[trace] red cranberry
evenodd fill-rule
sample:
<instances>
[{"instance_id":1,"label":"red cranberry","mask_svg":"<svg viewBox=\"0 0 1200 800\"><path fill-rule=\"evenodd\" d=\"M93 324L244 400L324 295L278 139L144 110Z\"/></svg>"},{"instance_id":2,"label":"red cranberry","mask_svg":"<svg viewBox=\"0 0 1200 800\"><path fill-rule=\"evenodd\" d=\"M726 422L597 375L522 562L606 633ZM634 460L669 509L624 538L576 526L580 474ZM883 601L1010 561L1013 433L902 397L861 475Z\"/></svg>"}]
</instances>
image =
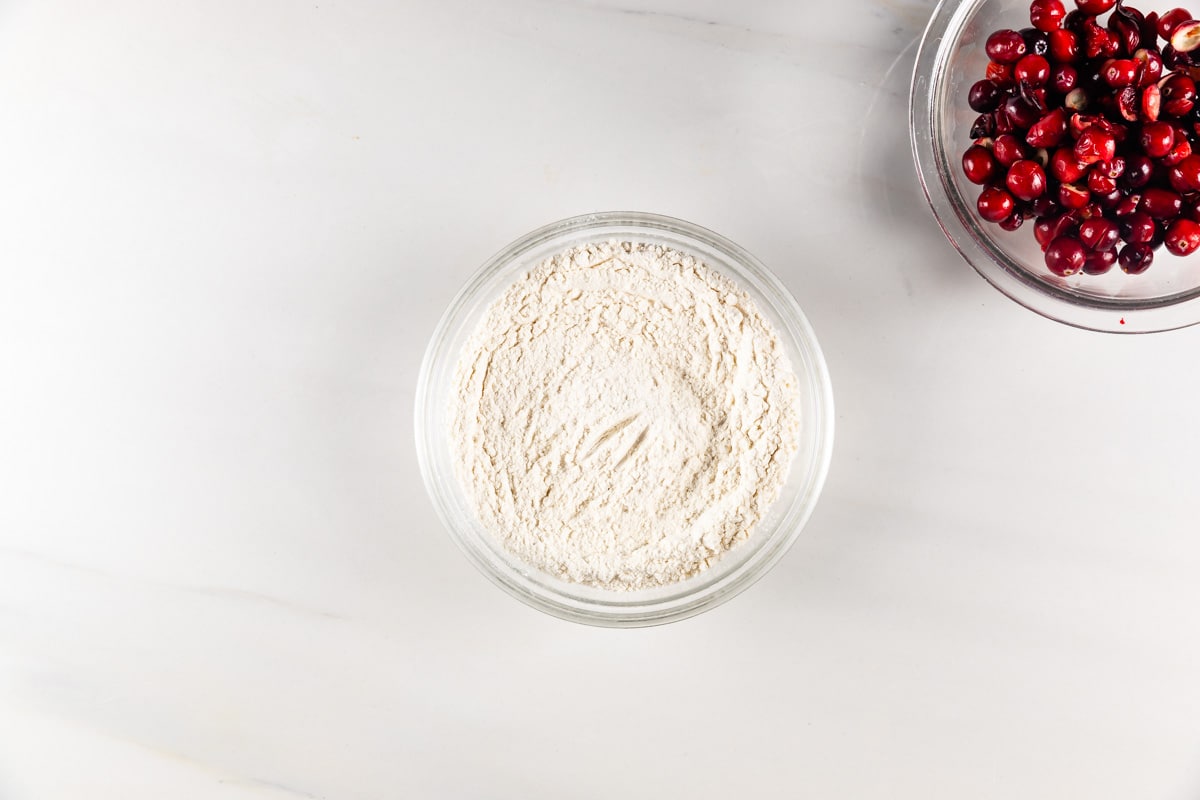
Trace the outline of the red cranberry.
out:
<instances>
[{"instance_id":1,"label":"red cranberry","mask_svg":"<svg viewBox=\"0 0 1200 800\"><path fill-rule=\"evenodd\" d=\"M1038 148L1047 148L1056 147L1066 136L1069 129L1065 112L1061 109L1056 109L1043 117L1029 129L1026 140L1029 145Z\"/></svg>"},{"instance_id":2,"label":"red cranberry","mask_svg":"<svg viewBox=\"0 0 1200 800\"><path fill-rule=\"evenodd\" d=\"M1135 275L1145 272L1151 265L1154 258L1153 250L1148 244L1129 244L1121 250L1118 260L1122 270L1128 274Z\"/></svg>"},{"instance_id":3,"label":"red cranberry","mask_svg":"<svg viewBox=\"0 0 1200 800\"><path fill-rule=\"evenodd\" d=\"M1068 94L1075 89L1078 81L1078 73L1076 69L1069 65L1058 65L1051 70L1050 87L1056 92L1063 95Z\"/></svg>"},{"instance_id":4,"label":"red cranberry","mask_svg":"<svg viewBox=\"0 0 1200 800\"><path fill-rule=\"evenodd\" d=\"M978 200L977 205L980 216L988 222L1001 222L1012 214L1015 208L1015 203L1012 196L1006 191L993 187L984 188Z\"/></svg>"},{"instance_id":5,"label":"red cranberry","mask_svg":"<svg viewBox=\"0 0 1200 800\"><path fill-rule=\"evenodd\" d=\"M1083 209L1090 201L1090 192L1085 188L1073 184L1063 183L1059 188L1059 202L1065 208L1075 210Z\"/></svg>"},{"instance_id":6,"label":"red cranberry","mask_svg":"<svg viewBox=\"0 0 1200 800\"><path fill-rule=\"evenodd\" d=\"M1026 54L1027 49L1024 39L1016 30L1000 30L990 35L986 42L985 48L989 58L996 62L1010 64L1015 63Z\"/></svg>"},{"instance_id":7,"label":"red cranberry","mask_svg":"<svg viewBox=\"0 0 1200 800\"><path fill-rule=\"evenodd\" d=\"M1153 164L1148 157L1138 155L1127 157L1125 171L1118 181L1121 188L1132 190L1139 189L1147 185L1151 180L1153 173Z\"/></svg>"},{"instance_id":8,"label":"red cranberry","mask_svg":"<svg viewBox=\"0 0 1200 800\"><path fill-rule=\"evenodd\" d=\"M998 167L991 153L983 147L976 145L969 148L963 155L963 170L968 180L981 186L988 183L997 175Z\"/></svg>"},{"instance_id":9,"label":"red cranberry","mask_svg":"<svg viewBox=\"0 0 1200 800\"><path fill-rule=\"evenodd\" d=\"M999 227L1006 231L1011 232L1018 230L1022 225L1024 221L1024 215L1019 211L1014 211L1012 215L998 223Z\"/></svg>"},{"instance_id":10,"label":"red cranberry","mask_svg":"<svg viewBox=\"0 0 1200 800\"><path fill-rule=\"evenodd\" d=\"M1143 127L1140 138L1141 147L1146 154L1152 158L1161 158L1167 155L1174 145L1175 131L1170 124L1161 121L1148 123Z\"/></svg>"},{"instance_id":11,"label":"red cranberry","mask_svg":"<svg viewBox=\"0 0 1200 800\"><path fill-rule=\"evenodd\" d=\"M1116 35L1094 24L1084 30L1084 51L1088 58L1110 58L1116 55L1120 47L1120 41Z\"/></svg>"},{"instance_id":12,"label":"red cranberry","mask_svg":"<svg viewBox=\"0 0 1200 800\"><path fill-rule=\"evenodd\" d=\"M1190 12L1182 8L1175 8L1161 15L1158 20L1157 25L1157 33L1163 39L1169 41L1176 27L1192 18Z\"/></svg>"},{"instance_id":13,"label":"red cranberry","mask_svg":"<svg viewBox=\"0 0 1200 800\"><path fill-rule=\"evenodd\" d=\"M1035 124L1041 115L1037 108L1029 103L1019 96L1014 96L1006 100L1003 107L1004 111L1015 127L1025 129Z\"/></svg>"},{"instance_id":14,"label":"red cranberry","mask_svg":"<svg viewBox=\"0 0 1200 800\"><path fill-rule=\"evenodd\" d=\"M1087 171L1086 167L1080 164L1072 149L1064 147L1055 151L1050 160L1050 166L1051 174L1059 181L1065 183L1073 183L1083 178Z\"/></svg>"},{"instance_id":15,"label":"red cranberry","mask_svg":"<svg viewBox=\"0 0 1200 800\"><path fill-rule=\"evenodd\" d=\"M1109 250L1088 252L1082 270L1085 274L1094 275L1099 275L1107 273L1117 261L1118 256L1116 250Z\"/></svg>"},{"instance_id":16,"label":"red cranberry","mask_svg":"<svg viewBox=\"0 0 1200 800\"><path fill-rule=\"evenodd\" d=\"M1077 8L1084 13L1092 15L1099 15L1105 13L1113 8L1117 0L1075 0Z\"/></svg>"},{"instance_id":17,"label":"red cranberry","mask_svg":"<svg viewBox=\"0 0 1200 800\"><path fill-rule=\"evenodd\" d=\"M1155 222L1148 214L1139 211L1131 214L1124 218L1119 231L1120 238L1131 244L1142 244L1150 242L1154 237L1156 230Z\"/></svg>"},{"instance_id":18,"label":"red cranberry","mask_svg":"<svg viewBox=\"0 0 1200 800\"><path fill-rule=\"evenodd\" d=\"M1182 213L1183 216L1194 221L1200 222L1200 196L1194 196L1190 199L1185 201Z\"/></svg>"},{"instance_id":19,"label":"red cranberry","mask_svg":"<svg viewBox=\"0 0 1200 800\"><path fill-rule=\"evenodd\" d=\"M1044 85L1050 78L1051 68L1048 60L1041 55L1029 54L1022 57L1014 66L1013 73L1014 78L1018 83L1025 82L1034 87Z\"/></svg>"},{"instance_id":20,"label":"red cranberry","mask_svg":"<svg viewBox=\"0 0 1200 800\"><path fill-rule=\"evenodd\" d=\"M1079 47L1078 38L1075 33L1067 30L1056 30L1049 33L1049 54L1053 61L1064 64L1071 63L1075 61L1079 53Z\"/></svg>"},{"instance_id":21,"label":"red cranberry","mask_svg":"<svg viewBox=\"0 0 1200 800\"><path fill-rule=\"evenodd\" d=\"M985 78L991 81L1001 88L1010 88L1014 86L1012 65L991 61L985 71Z\"/></svg>"},{"instance_id":22,"label":"red cranberry","mask_svg":"<svg viewBox=\"0 0 1200 800\"><path fill-rule=\"evenodd\" d=\"M1074 150L1076 157L1082 164L1089 165L1097 162L1111 160L1116 154L1116 141L1113 135L1101 131L1094 128L1089 128L1083 132L1076 142Z\"/></svg>"},{"instance_id":23,"label":"red cranberry","mask_svg":"<svg viewBox=\"0 0 1200 800\"><path fill-rule=\"evenodd\" d=\"M1138 209L1140 205L1141 198L1141 194L1130 194L1123 197L1113 210L1113 216L1119 219L1123 219L1128 217L1135 213L1139 213Z\"/></svg>"},{"instance_id":24,"label":"red cranberry","mask_svg":"<svg viewBox=\"0 0 1200 800\"><path fill-rule=\"evenodd\" d=\"M1063 19L1066 15L1066 11L1061 0L1033 0L1030 7L1030 20L1033 26L1039 30L1049 33L1056 31L1060 26Z\"/></svg>"},{"instance_id":25,"label":"red cranberry","mask_svg":"<svg viewBox=\"0 0 1200 800\"><path fill-rule=\"evenodd\" d=\"M1175 166L1179 164L1192 154L1192 147L1186 137L1186 132L1176 130L1175 143L1170 152L1162 158L1162 163L1167 166Z\"/></svg>"},{"instance_id":26,"label":"red cranberry","mask_svg":"<svg viewBox=\"0 0 1200 800\"><path fill-rule=\"evenodd\" d=\"M1105 251L1115 249L1119 239L1119 226L1115 223L1102 217L1088 219L1081 223L1079 231L1078 238L1087 249L1097 251Z\"/></svg>"},{"instance_id":27,"label":"red cranberry","mask_svg":"<svg viewBox=\"0 0 1200 800\"><path fill-rule=\"evenodd\" d=\"M1161 55L1155 50L1142 48L1135 51L1133 55L1134 60L1142 65L1143 70L1138 86L1143 87L1148 87L1157 83L1162 74L1163 66Z\"/></svg>"},{"instance_id":28,"label":"red cranberry","mask_svg":"<svg viewBox=\"0 0 1200 800\"><path fill-rule=\"evenodd\" d=\"M1200 191L1200 155L1189 155L1180 162L1177 166L1187 186L1189 191Z\"/></svg>"},{"instance_id":29,"label":"red cranberry","mask_svg":"<svg viewBox=\"0 0 1200 800\"><path fill-rule=\"evenodd\" d=\"M1161 111L1173 117L1183 117L1190 113L1195 106L1196 90L1196 84L1191 78L1180 73L1176 73L1167 78L1160 87L1162 96Z\"/></svg>"},{"instance_id":30,"label":"red cranberry","mask_svg":"<svg viewBox=\"0 0 1200 800\"><path fill-rule=\"evenodd\" d=\"M1030 201L1044 194L1046 190L1046 176L1042 167L1032 160L1021 160L1011 165L1006 178L1006 184L1010 192L1015 196L1023 200Z\"/></svg>"},{"instance_id":31,"label":"red cranberry","mask_svg":"<svg viewBox=\"0 0 1200 800\"><path fill-rule=\"evenodd\" d=\"M1191 220L1180 218L1171 223L1167 230L1165 241L1165 246L1168 251L1177 256L1186 256L1200 249L1200 224Z\"/></svg>"},{"instance_id":32,"label":"red cranberry","mask_svg":"<svg viewBox=\"0 0 1200 800\"><path fill-rule=\"evenodd\" d=\"M1043 216L1036 221L1034 229L1035 238L1044 252L1052 241L1060 237L1070 235L1075 231L1076 221L1072 215L1068 213L1051 216Z\"/></svg>"},{"instance_id":33,"label":"red cranberry","mask_svg":"<svg viewBox=\"0 0 1200 800\"><path fill-rule=\"evenodd\" d=\"M1093 194L1094 201L1098 204L1103 211L1115 211L1116 207L1121 203L1125 196L1116 188L1111 191L1103 194Z\"/></svg>"},{"instance_id":34,"label":"red cranberry","mask_svg":"<svg viewBox=\"0 0 1200 800\"><path fill-rule=\"evenodd\" d=\"M1000 88L990 81L986 80L981 80L973 84L968 94L968 104L972 110L982 113L993 111L998 106L1005 95Z\"/></svg>"},{"instance_id":35,"label":"red cranberry","mask_svg":"<svg viewBox=\"0 0 1200 800\"><path fill-rule=\"evenodd\" d=\"M1190 189L1185 179L1181 170L1177 167L1170 167L1167 172L1167 181L1171 189L1181 194L1188 192Z\"/></svg>"},{"instance_id":36,"label":"red cranberry","mask_svg":"<svg viewBox=\"0 0 1200 800\"><path fill-rule=\"evenodd\" d=\"M1116 88L1128 86L1134 83L1137 70L1137 62L1131 59L1114 59L1106 64L1102 71L1102 76L1109 86Z\"/></svg>"},{"instance_id":37,"label":"red cranberry","mask_svg":"<svg viewBox=\"0 0 1200 800\"><path fill-rule=\"evenodd\" d=\"M1100 170L1094 168L1088 173L1087 184L1089 189L1093 194L1100 195L1107 195L1117 190L1116 181Z\"/></svg>"},{"instance_id":38,"label":"red cranberry","mask_svg":"<svg viewBox=\"0 0 1200 800\"><path fill-rule=\"evenodd\" d=\"M1015 136L1011 134L1006 134L996 138L993 147L993 155L1002 167L1010 167L1018 161L1027 158L1030 154L1027 147Z\"/></svg>"},{"instance_id":39,"label":"red cranberry","mask_svg":"<svg viewBox=\"0 0 1200 800\"><path fill-rule=\"evenodd\" d=\"M1148 214L1153 218L1162 220L1175 218L1180 214L1182 207L1182 199L1180 195L1174 192L1159 188L1150 188L1143 193L1140 210Z\"/></svg>"},{"instance_id":40,"label":"red cranberry","mask_svg":"<svg viewBox=\"0 0 1200 800\"><path fill-rule=\"evenodd\" d=\"M1045 264L1051 272L1062 277L1068 277L1081 271L1086 261L1087 251L1079 240L1071 237L1063 236L1052 241L1045 251Z\"/></svg>"},{"instance_id":41,"label":"red cranberry","mask_svg":"<svg viewBox=\"0 0 1200 800\"><path fill-rule=\"evenodd\" d=\"M1178 53L1190 53L1200 47L1200 21L1189 20L1175 27L1170 40L1170 46Z\"/></svg>"}]
</instances>

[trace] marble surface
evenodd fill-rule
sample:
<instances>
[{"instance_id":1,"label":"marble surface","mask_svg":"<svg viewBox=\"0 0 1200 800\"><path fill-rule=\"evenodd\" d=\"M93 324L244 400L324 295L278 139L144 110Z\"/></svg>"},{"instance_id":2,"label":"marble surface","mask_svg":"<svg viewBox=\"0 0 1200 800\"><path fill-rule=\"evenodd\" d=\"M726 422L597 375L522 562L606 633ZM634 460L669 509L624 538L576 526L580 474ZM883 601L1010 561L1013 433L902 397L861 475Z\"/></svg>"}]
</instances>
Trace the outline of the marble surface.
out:
<instances>
[{"instance_id":1,"label":"marble surface","mask_svg":"<svg viewBox=\"0 0 1200 800\"><path fill-rule=\"evenodd\" d=\"M0 13L0 798L526 798L686 797L1191 799L1200 795L1200 500L1196 487L1199 329L1132 339L1084 333L1039 318L1002 298L958 259L928 215L911 167L906 129L908 74L931 1L857 0L837 4L660 0L437 2L74 3L13 0ZM410 426L416 368L438 315L474 268L506 242L554 218L619 207L681 216L732 237L774 268L806 309L826 349L838 403L838 444L826 493L802 539L770 575L728 605L685 623L634 632L591 629L548 618L507 597L474 571L442 531L420 485Z\"/></svg>"}]
</instances>

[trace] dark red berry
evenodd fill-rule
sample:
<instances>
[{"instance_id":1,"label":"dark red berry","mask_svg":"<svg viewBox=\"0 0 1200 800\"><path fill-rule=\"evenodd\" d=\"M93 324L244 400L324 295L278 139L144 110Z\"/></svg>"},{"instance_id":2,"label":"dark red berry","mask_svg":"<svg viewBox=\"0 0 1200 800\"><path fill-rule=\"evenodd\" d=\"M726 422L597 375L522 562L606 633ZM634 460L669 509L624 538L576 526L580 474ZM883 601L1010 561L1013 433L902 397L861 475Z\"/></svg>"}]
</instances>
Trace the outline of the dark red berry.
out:
<instances>
[{"instance_id":1,"label":"dark red berry","mask_svg":"<svg viewBox=\"0 0 1200 800\"><path fill-rule=\"evenodd\" d=\"M1176 73L1167 78L1160 86L1162 96L1161 111L1170 116L1182 118L1191 112L1195 106L1196 90L1196 83L1186 75Z\"/></svg>"},{"instance_id":2,"label":"dark red berry","mask_svg":"<svg viewBox=\"0 0 1200 800\"><path fill-rule=\"evenodd\" d=\"M1159 121L1147 123L1142 130L1140 138L1140 144L1146 155L1152 158L1161 158L1169 153L1174 144L1175 131L1169 123Z\"/></svg>"},{"instance_id":3,"label":"dark red berry","mask_svg":"<svg viewBox=\"0 0 1200 800\"><path fill-rule=\"evenodd\" d=\"M993 61L988 64L985 73L985 78L991 81L1001 88L1010 88L1014 86L1012 65Z\"/></svg>"},{"instance_id":4,"label":"dark red berry","mask_svg":"<svg viewBox=\"0 0 1200 800\"><path fill-rule=\"evenodd\" d=\"M1180 162L1177 166L1185 182L1188 187L1188 191L1200 191L1200 155L1189 155Z\"/></svg>"},{"instance_id":5,"label":"dark red berry","mask_svg":"<svg viewBox=\"0 0 1200 800\"><path fill-rule=\"evenodd\" d=\"M1161 15L1158 20L1157 25L1157 33L1163 39L1169 41L1176 27L1192 18L1190 12L1182 8L1175 8Z\"/></svg>"},{"instance_id":6,"label":"dark red berry","mask_svg":"<svg viewBox=\"0 0 1200 800\"><path fill-rule=\"evenodd\" d=\"M1172 219L1179 216L1182 208L1182 199L1180 195L1174 192L1159 188L1149 188L1143 194L1139 209L1154 218L1160 220Z\"/></svg>"},{"instance_id":7,"label":"dark red berry","mask_svg":"<svg viewBox=\"0 0 1200 800\"><path fill-rule=\"evenodd\" d=\"M1052 241L1045 251L1045 262L1048 269L1053 273L1062 277L1068 277L1081 271L1086 261L1087 251L1079 240L1071 237L1063 236Z\"/></svg>"},{"instance_id":8,"label":"dark red berry","mask_svg":"<svg viewBox=\"0 0 1200 800\"><path fill-rule=\"evenodd\" d=\"M1186 256L1200 249L1200 223L1188 219L1180 218L1171 223L1167 229L1164 245L1168 251L1177 256Z\"/></svg>"},{"instance_id":9,"label":"dark red berry","mask_svg":"<svg viewBox=\"0 0 1200 800\"><path fill-rule=\"evenodd\" d=\"M974 111L983 113L995 110L999 105L1004 96L1003 91L995 84L987 80L981 80L973 84L968 94L968 104Z\"/></svg>"},{"instance_id":10,"label":"dark red berry","mask_svg":"<svg viewBox=\"0 0 1200 800\"><path fill-rule=\"evenodd\" d=\"M1076 142L1074 150L1076 157L1082 164L1089 165L1097 162L1111 160L1116 154L1116 141L1113 135L1101 131L1095 128L1089 128L1083 132Z\"/></svg>"},{"instance_id":11,"label":"dark red berry","mask_svg":"<svg viewBox=\"0 0 1200 800\"><path fill-rule=\"evenodd\" d=\"M998 223L1011 216L1015 208L1015 202L1012 196L1004 190L993 187L984 188L978 200L977 205L980 216L987 221Z\"/></svg>"},{"instance_id":12,"label":"dark red berry","mask_svg":"<svg viewBox=\"0 0 1200 800\"><path fill-rule=\"evenodd\" d=\"M1124 219L1138 212L1138 208L1140 205L1141 195L1137 194L1130 194L1124 196L1113 209L1113 216L1118 219Z\"/></svg>"},{"instance_id":13,"label":"dark red berry","mask_svg":"<svg viewBox=\"0 0 1200 800\"><path fill-rule=\"evenodd\" d=\"M985 47L988 57L995 62L1010 64L1015 63L1026 54L1027 48L1023 37L1015 30L1001 30L994 33L987 39Z\"/></svg>"},{"instance_id":14,"label":"dark red berry","mask_svg":"<svg viewBox=\"0 0 1200 800\"><path fill-rule=\"evenodd\" d=\"M996 138L993 147L993 154L998 163L1003 167L1010 167L1018 161L1030 157L1029 149L1015 136L1011 134L1006 134Z\"/></svg>"},{"instance_id":15,"label":"dark red berry","mask_svg":"<svg viewBox=\"0 0 1200 800\"><path fill-rule=\"evenodd\" d=\"M1087 249L1095 251L1105 251L1115 249L1119 239L1119 226L1115 223L1102 217L1098 217L1084 220L1080 226L1078 237L1081 242Z\"/></svg>"},{"instance_id":16,"label":"dark red berry","mask_svg":"<svg viewBox=\"0 0 1200 800\"><path fill-rule=\"evenodd\" d=\"M1019 83L1024 82L1034 87L1043 85L1049 80L1051 69L1049 61L1043 56L1031 53L1022 57L1014 66L1013 75L1015 80Z\"/></svg>"},{"instance_id":17,"label":"dark red berry","mask_svg":"<svg viewBox=\"0 0 1200 800\"><path fill-rule=\"evenodd\" d=\"M1099 275L1108 273L1117 261L1117 252L1113 249L1101 251L1088 251L1082 271L1086 274L1093 275Z\"/></svg>"},{"instance_id":18,"label":"dark red berry","mask_svg":"<svg viewBox=\"0 0 1200 800\"><path fill-rule=\"evenodd\" d=\"M1118 260L1122 270L1128 274L1135 275L1145 272L1151 265L1154 258L1153 249L1148 244L1129 244L1121 250Z\"/></svg>"},{"instance_id":19,"label":"dark red berry","mask_svg":"<svg viewBox=\"0 0 1200 800\"><path fill-rule=\"evenodd\" d=\"M1029 103L1019 96L1014 96L1006 100L1003 107L1004 112L1016 128L1026 129L1033 125L1041 116L1041 112L1033 105Z\"/></svg>"},{"instance_id":20,"label":"dark red berry","mask_svg":"<svg viewBox=\"0 0 1200 800\"><path fill-rule=\"evenodd\" d=\"M1129 190L1140 189L1149 183L1153 175L1153 164L1149 158L1139 155L1127 157L1125 170L1118 182L1121 188Z\"/></svg>"},{"instance_id":21,"label":"dark red berry","mask_svg":"<svg viewBox=\"0 0 1200 800\"><path fill-rule=\"evenodd\" d=\"M1055 32L1060 26L1063 19L1066 15L1066 11L1061 0L1033 0L1030 7L1030 20L1032 25L1039 30L1049 33Z\"/></svg>"},{"instance_id":22,"label":"dark red berry","mask_svg":"<svg viewBox=\"0 0 1200 800\"><path fill-rule=\"evenodd\" d=\"M1022 225L1024 221L1024 215L1019 211L1015 211L1012 215L1006 219L998 223L999 227L1006 231L1011 232L1018 230Z\"/></svg>"},{"instance_id":23,"label":"dark red berry","mask_svg":"<svg viewBox=\"0 0 1200 800\"><path fill-rule=\"evenodd\" d=\"M1050 170L1052 175L1062 183L1073 183L1083 178L1087 171L1086 167L1080 164L1072 149L1064 147L1055 151L1050 160Z\"/></svg>"},{"instance_id":24,"label":"dark red berry","mask_svg":"<svg viewBox=\"0 0 1200 800\"><path fill-rule=\"evenodd\" d=\"M1109 86L1116 88L1129 86L1134 83L1137 70L1137 62L1131 59L1113 59L1104 66L1101 74Z\"/></svg>"},{"instance_id":25,"label":"dark red berry","mask_svg":"<svg viewBox=\"0 0 1200 800\"><path fill-rule=\"evenodd\" d=\"M1006 184L1010 192L1018 198L1028 201L1033 200L1045 193L1047 185L1046 176L1042 167L1034 161L1028 160L1021 160L1011 165L1006 178Z\"/></svg>"},{"instance_id":26,"label":"dark red berry","mask_svg":"<svg viewBox=\"0 0 1200 800\"><path fill-rule=\"evenodd\" d=\"M1154 238L1156 227L1154 220L1147 214L1139 211L1125 217L1120 227L1119 237L1130 243L1148 243Z\"/></svg>"},{"instance_id":27,"label":"dark red berry","mask_svg":"<svg viewBox=\"0 0 1200 800\"><path fill-rule=\"evenodd\" d=\"M1049 33L1049 55L1053 61L1062 64L1074 63L1079 54L1079 47L1078 38L1075 33L1067 30L1056 30Z\"/></svg>"},{"instance_id":28,"label":"dark red berry","mask_svg":"<svg viewBox=\"0 0 1200 800\"><path fill-rule=\"evenodd\" d=\"M1186 137L1186 132L1177 130L1175 136L1175 142L1173 147L1162 159L1162 163L1167 166L1175 166L1179 164L1187 158L1192 155L1192 147Z\"/></svg>"},{"instance_id":29,"label":"dark red berry","mask_svg":"<svg viewBox=\"0 0 1200 800\"><path fill-rule=\"evenodd\" d=\"M1059 187L1059 202L1065 208L1072 210L1076 210L1083 209L1091 201L1090 192L1085 188L1074 184L1064 183Z\"/></svg>"},{"instance_id":30,"label":"dark red berry","mask_svg":"<svg viewBox=\"0 0 1200 800\"><path fill-rule=\"evenodd\" d=\"M1055 109L1044 116L1030 128L1025 141L1031 146L1037 148L1049 148L1056 147L1066 136L1069 129L1065 112L1061 109Z\"/></svg>"},{"instance_id":31,"label":"dark red berry","mask_svg":"<svg viewBox=\"0 0 1200 800\"><path fill-rule=\"evenodd\" d=\"M1094 15L1099 15L1105 13L1113 8L1117 0L1075 0L1078 9L1086 14Z\"/></svg>"},{"instance_id":32,"label":"dark red berry","mask_svg":"<svg viewBox=\"0 0 1200 800\"><path fill-rule=\"evenodd\" d=\"M983 147L976 145L968 149L963 156L963 171L968 180L975 184L982 185L989 183L998 173L998 166L991 153Z\"/></svg>"},{"instance_id":33,"label":"dark red berry","mask_svg":"<svg viewBox=\"0 0 1200 800\"><path fill-rule=\"evenodd\" d=\"M1116 180L1108 176L1105 172L1094 167L1089 173L1087 179L1087 184L1089 189L1093 194L1100 195L1107 195L1117 190Z\"/></svg>"},{"instance_id":34,"label":"dark red berry","mask_svg":"<svg viewBox=\"0 0 1200 800\"><path fill-rule=\"evenodd\" d=\"M1063 95L1070 93L1076 87L1078 80L1078 71L1073 67L1069 65L1058 65L1052 69L1049 85L1056 92Z\"/></svg>"}]
</instances>

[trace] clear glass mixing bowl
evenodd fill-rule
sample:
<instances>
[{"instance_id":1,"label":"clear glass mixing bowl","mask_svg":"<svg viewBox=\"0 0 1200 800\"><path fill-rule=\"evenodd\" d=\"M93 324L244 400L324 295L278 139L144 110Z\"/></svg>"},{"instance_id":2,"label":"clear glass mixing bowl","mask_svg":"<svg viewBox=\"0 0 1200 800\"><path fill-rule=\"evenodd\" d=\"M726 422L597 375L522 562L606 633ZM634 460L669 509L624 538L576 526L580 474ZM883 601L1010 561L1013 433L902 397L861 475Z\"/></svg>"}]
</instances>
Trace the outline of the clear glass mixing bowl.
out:
<instances>
[{"instance_id":1,"label":"clear glass mixing bowl","mask_svg":"<svg viewBox=\"0 0 1200 800\"><path fill-rule=\"evenodd\" d=\"M545 612L577 622L616 627L644 626L679 620L718 605L752 584L782 557L809 518L825 480L832 452L834 418L832 392L826 365L813 332L798 305L779 281L755 258L728 239L684 221L646 213L618 212L580 216L548 225L519 239L489 260L456 296L440 322L427 349L418 382L415 407L416 448L424 481L439 516L464 553L488 578L517 598ZM799 446L781 494L747 540L738 543L706 571L671 586L628 592L606 590L567 582L529 566L509 552L479 524L455 472L450 437L454 372L463 347L488 307L519 275L551 256L581 243L615 239L663 244L693 255L734 281L750 295L780 336L799 381L801 428Z\"/></svg>"}]
</instances>

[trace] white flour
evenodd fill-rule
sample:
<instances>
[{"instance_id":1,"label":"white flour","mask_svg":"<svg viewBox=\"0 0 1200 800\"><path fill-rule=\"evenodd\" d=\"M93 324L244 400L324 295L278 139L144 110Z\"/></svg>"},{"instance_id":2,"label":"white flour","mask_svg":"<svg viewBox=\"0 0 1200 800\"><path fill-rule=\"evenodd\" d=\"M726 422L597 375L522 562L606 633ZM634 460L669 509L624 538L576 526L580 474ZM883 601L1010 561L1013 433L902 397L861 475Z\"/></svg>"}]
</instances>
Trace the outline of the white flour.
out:
<instances>
[{"instance_id":1,"label":"white flour","mask_svg":"<svg viewBox=\"0 0 1200 800\"><path fill-rule=\"evenodd\" d=\"M798 442L798 383L774 331L741 289L690 256L660 246L614 241L578 247L554 257L523 276L491 306L464 352L457 371L453 431L459 475L483 525L525 562L568 580L622 591L673 583L699 572L752 530L779 492Z\"/></svg>"}]
</instances>

